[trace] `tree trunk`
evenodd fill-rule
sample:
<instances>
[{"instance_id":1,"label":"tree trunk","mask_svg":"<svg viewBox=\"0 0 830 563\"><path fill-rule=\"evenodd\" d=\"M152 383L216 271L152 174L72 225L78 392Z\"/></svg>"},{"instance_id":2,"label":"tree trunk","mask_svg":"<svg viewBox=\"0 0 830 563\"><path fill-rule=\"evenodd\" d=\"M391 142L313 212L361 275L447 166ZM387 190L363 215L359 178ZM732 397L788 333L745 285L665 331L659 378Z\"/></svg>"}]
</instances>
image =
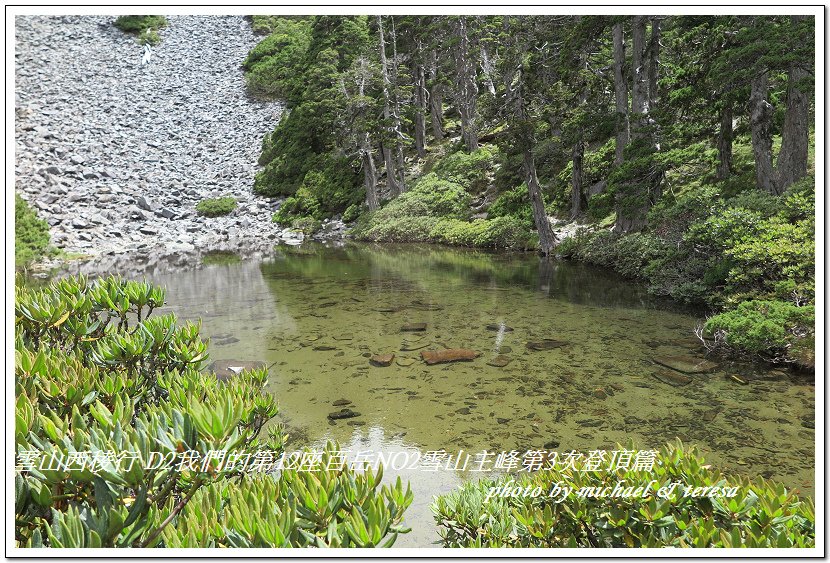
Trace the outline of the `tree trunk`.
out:
<instances>
[{"instance_id":1,"label":"tree trunk","mask_svg":"<svg viewBox=\"0 0 830 563\"><path fill-rule=\"evenodd\" d=\"M377 173L369 139L369 134L365 133L361 139L361 152L364 175L364 185L366 194L365 201L367 206L370 211L376 210L379 205L379 199L377 189Z\"/></svg>"},{"instance_id":2,"label":"tree trunk","mask_svg":"<svg viewBox=\"0 0 830 563\"><path fill-rule=\"evenodd\" d=\"M649 124L649 108L650 96L649 91L650 75L646 53L646 30L647 16L632 16L632 66L633 76L631 118L630 124L631 136L629 141L637 151L636 159L642 162L640 168L651 165L645 160L649 158L647 153L653 150L654 144L652 129ZM622 233L641 230L645 227L650 202L654 200L652 192L659 184L659 178L655 178L652 172L649 171L639 177L629 179L618 186L616 209L617 214L615 228Z\"/></svg>"},{"instance_id":3,"label":"tree trunk","mask_svg":"<svg viewBox=\"0 0 830 563\"><path fill-rule=\"evenodd\" d=\"M400 193L406 192L405 175L405 166L402 141L404 137L401 122L401 118L400 99L398 89L398 65L397 40L394 16L390 16L391 26L391 33L393 52L393 56L391 68L391 78L393 98L394 102L393 107L393 131L395 136L396 158L396 170L398 175L396 180Z\"/></svg>"},{"instance_id":4,"label":"tree trunk","mask_svg":"<svg viewBox=\"0 0 830 563\"><path fill-rule=\"evenodd\" d=\"M771 131L772 105L767 101L768 85L768 73L765 71L752 79L751 85L750 108L750 118L751 138L755 162L755 169L756 183L759 188L774 195L778 193L772 162L772 136Z\"/></svg>"},{"instance_id":5,"label":"tree trunk","mask_svg":"<svg viewBox=\"0 0 830 563\"><path fill-rule=\"evenodd\" d=\"M431 124L434 137L436 141L442 140L444 136L443 125L443 103L442 86L438 79L438 60L436 50L431 50L430 77L431 87L429 93Z\"/></svg>"},{"instance_id":6,"label":"tree trunk","mask_svg":"<svg viewBox=\"0 0 830 563\"><path fill-rule=\"evenodd\" d=\"M387 134L382 143L383 149L382 151L386 170L387 186L392 197L396 197L402 192L402 188L398 183L398 179L392 151L390 146L390 123L393 122L392 110L391 87L384 35L382 17L377 15L380 40L380 51L384 104L383 114L384 118L384 128Z\"/></svg>"},{"instance_id":7,"label":"tree trunk","mask_svg":"<svg viewBox=\"0 0 830 563\"><path fill-rule=\"evenodd\" d=\"M786 99L786 110L782 133L782 142L777 164L777 177L776 188L780 194L792 184L807 175L809 132L809 101L807 96L800 88L800 82L807 78L808 72L794 62L789 69ZM792 16L793 21L797 23L803 20L808 16Z\"/></svg>"},{"instance_id":8,"label":"tree trunk","mask_svg":"<svg viewBox=\"0 0 830 563\"><path fill-rule=\"evenodd\" d=\"M495 73L495 67L492 60L489 55L485 46L482 46L480 50L481 56L481 64L480 64L482 71L485 85L492 96L496 96L496 88L493 80L493 76Z\"/></svg>"},{"instance_id":9,"label":"tree trunk","mask_svg":"<svg viewBox=\"0 0 830 563\"><path fill-rule=\"evenodd\" d=\"M649 94L648 89L648 74L644 58L646 16L634 16L632 24L632 62L633 76L632 99L632 120L631 129L641 129L645 122L645 118L648 113Z\"/></svg>"},{"instance_id":10,"label":"tree trunk","mask_svg":"<svg viewBox=\"0 0 830 563\"><path fill-rule=\"evenodd\" d=\"M657 17L651 18L651 34L648 49L648 82L649 92L648 96L649 102L649 109L656 107L658 96L658 79L661 26L661 21Z\"/></svg>"},{"instance_id":11,"label":"tree trunk","mask_svg":"<svg viewBox=\"0 0 830 563\"><path fill-rule=\"evenodd\" d=\"M513 147L517 154L522 154L524 172L535 225L539 236L540 252L548 257L555 248L557 242L546 213L542 191L538 178L533 155L535 140L534 126L530 121L524 101L524 87L523 60L527 52L528 44L520 39L520 30L510 25L510 20L505 18L505 30L509 39L507 44L513 44L507 50L507 56L511 58L505 66L506 70L502 76L504 82L506 102L510 117L510 128L513 138Z\"/></svg>"},{"instance_id":12,"label":"tree trunk","mask_svg":"<svg viewBox=\"0 0 830 563\"><path fill-rule=\"evenodd\" d=\"M391 149L387 146L385 142L381 142L381 152L383 156L384 163L386 174L386 183L391 197L397 197L401 192L397 182L397 176L395 172L395 160Z\"/></svg>"},{"instance_id":13,"label":"tree trunk","mask_svg":"<svg viewBox=\"0 0 830 563\"><path fill-rule=\"evenodd\" d=\"M583 169L584 143L580 140L572 147L572 179L571 202L571 218L575 218L583 212L585 207L586 199L583 189Z\"/></svg>"},{"instance_id":14,"label":"tree trunk","mask_svg":"<svg viewBox=\"0 0 830 563\"><path fill-rule=\"evenodd\" d=\"M546 213L541 187L539 183L536 171L534 159L530 149L526 149L523 153L524 168L530 201L531 203L535 224L539 235L540 243L540 252L546 256L550 255L555 248L557 241L552 229Z\"/></svg>"},{"instance_id":15,"label":"tree trunk","mask_svg":"<svg viewBox=\"0 0 830 563\"><path fill-rule=\"evenodd\" d=\"M613 36L614 50L613 54L614 64L614 81L616 113L617 113L615 165L621 165L624 160L624 150L629 141L628 91L626 82L624 78L625 46L622 22L613 26Z\"/></svg>"},{"instance_id":16,"label":"tree trunk","mask_svg":"<svg viewBox=\"0 0 830 563\"><path fill-rule=\"evenodd\" d=\"M476 70L470 51L469 39L466 20L466 16L458 16L457 31L459 39L456 55L456 68L458 80L458 108L461 119L462 138L467 152L474 152L478 147L476 100L478 93Z\"/></svg>"},{"instance_id":17,"label":"tree trunk","mask_svg":"<svg viewBox=\"0 0 830 563\"><path fill-rule=\"evenodd\" d=\"M426 155L426 99L427 97L425 79L425 72L422 64L417 64L415 68L415 114L414 118L415 136L415 146L418 156L423 159Z\"/></svg>"},{"instance_id":18,"label":"tree trunk","mask_svg":"<svg viewBox=\"0 0 830 563\"><path fill-rule=\"evenodd\" d=\"M718 164L715 177L719 180L724 180L730 177L732 170L733 123L732 110L732 105L731 101L726 101L721 111L721 117L720 130L717 143L718 155Z\"/></svg>"}]
</instances>

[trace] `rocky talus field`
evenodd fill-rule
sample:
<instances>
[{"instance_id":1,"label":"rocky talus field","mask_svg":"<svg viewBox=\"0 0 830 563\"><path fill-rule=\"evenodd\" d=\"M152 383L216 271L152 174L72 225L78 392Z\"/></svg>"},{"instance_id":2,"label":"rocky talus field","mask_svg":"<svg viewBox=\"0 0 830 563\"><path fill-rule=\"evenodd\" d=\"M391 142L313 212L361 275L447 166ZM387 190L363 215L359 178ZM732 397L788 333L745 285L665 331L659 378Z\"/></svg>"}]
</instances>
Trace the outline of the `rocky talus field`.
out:
<instances>
[{"instance_id":1,"label":"rocky talus field","mask_svg":"<svg viewBox=\"0 0 830 563\"><path fill-rule=\"evenodd\" d=\"M280 202L254 195L251 189L262 138L278 123L282 105L254 100L246 94L241 63L257 39L242 16L169 16L169 26L160 32L162 39L144 63L145 49L132 37L113 26L114 16L16 17L15 26L16 189L50 224L53 244L67 252L94 256L98 272L125 261L179 260L211 250L253 251L271 246L282 237L295 240L302 235L285 231L270 220ZM194 208L203 198L233 195L240 205L229 217L201 218Z\"/></svg>"}]
</instances>

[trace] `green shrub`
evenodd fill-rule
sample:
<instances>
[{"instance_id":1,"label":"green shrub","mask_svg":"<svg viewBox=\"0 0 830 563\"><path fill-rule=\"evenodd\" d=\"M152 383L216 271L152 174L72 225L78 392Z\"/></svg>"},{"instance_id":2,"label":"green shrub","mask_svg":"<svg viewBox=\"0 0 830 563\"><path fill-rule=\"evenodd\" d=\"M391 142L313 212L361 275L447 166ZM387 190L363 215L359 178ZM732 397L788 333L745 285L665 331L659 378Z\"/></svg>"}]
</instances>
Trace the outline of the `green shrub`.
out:
<instances>
[{"instance_id":1,"label":"green shrub","mask_svg":"<svg viewBox=\"0 0 830 563\"><path fill-rule=\"evenodd\" d=\"M349 223L354 221L358 219L361 214L363 210L360 204L355 203L351 205L343 212L342 217L342 221L345 223Z\"/></svg>"},{"instance_id":2,"label":"green shrub","mask_svg":"<svg viewBox=\"0 0 830 563\"><path fill-rule=\"evenodd\" d=\"M138 39L139 44L143 45L148 44L154 46L161 42L161 38L157 31L153 29L144 30L139 34Z\"/></svg>"},{"instance_id":3,"label":"green shrub","mask_svg":"<svg viewBox=\"0 0 830 563\"><path fill-rule=\"evenodd\" d=\"M580 248L580 244L576 237L570 236L561 240L555 249L556 255L560 258L575 258Z\"/></svg>"},{"instance_id":4,"label":"green shrub","mask_svg":"<svg viewBox=\"0 0 830 563\"><path fill-rule=\"evenodd\" d=\"M734 309L714 316L707 321L704 328L707 334L737 351L760 354L776 359L786 358L788 349L797 344L800 340L813 338L814 333L815 315L813 306L797 306L787 302L750 300L742 302Z\"/></svg>"},{"instance_id":5,"label":"green shrub","mask_svg":"<svg viewBox=\"0 0 830 563\"><path fill-rule=\"evenodd\" d=\"M164 304L164 290L147 284L108 278L93 282L81 277L62 279L39 291L17 286L15 300L15 449L19 464L15 478L15 540L18 547L369 547L392 544L403 529L400 521L413 495L399 483L380 486L381 472L356 473L347 465L339 464L332 444L305 468L268 472L267 464L278 461L285 448L280 426L262 429L277 413L276 396L263 391L268 375L266 368L244 372L224 382L200 369L208 362L207 344L200 339L198 324L179 325L174 315L150 316ZM65 463L30 464L31 454ZM255 459L266 463L257 472Z\"/></svg>"},{"instance_id":6,"label":"green shrub","mask_svg":"<svg viewBox=\"0 0 830 563\"><path fill-rule=\"evenodd\" d=\"M471 222L462 221L457 219L441 219L434 225L429 235L429 241L458 246L501 248L502 249L526 249L533 248L530 230L520 221L512 217L499 217L494 219L477 219Z\"/></svg>"},{"instance_id":7,"label":"green shrub","mask_svg":"<svg viewBox=\"0 0 830 563\"><path fill-rule=\"evenodd\" d=\"M489 218L502 217L510 216L518 219L529 227L534 226L532 207L530 202L526 183L522 183L514 188L499 195L487 210Z\"/></svg>"},{"instance_id":8,"label":"green shrub","mask_svg":"<svg viewBox=\"0 0 830 563\"><path fill-rule=\"evenodd\" d=\"M114 25L125 32L137 35L150 29L158 30L169 25L165 16L157 15L127 15L120 16L114 21Z\"/></svg>"},{"instance_id":9,"label":"green shrub","mask_svg":"<svg viewBox=\"0 0 830 563\"><path fill-rule=\"evenodd\" d=\"M295 91L298 85L296 79L302 68L311 39L311 21L267 16L254 16L254 32L266 30L270 34L251 50L243 63L243 67L246 72L245 79L250 92L257 96L291 98L300 93Z\"/></svg>"},{"instance_id":10,"label":"green shrub","mask_svg":"<svg viewBox=\"0 0 830 563\"><path fill-rule=\"evenodd\" d=\"M422 177L413 188L391 201L376 213L376 217L385 218L412 216L447 217L451 218L464 219L469 216L470 196L461 185L450 181L440 179L436 174L432 173Z\"/></svg>"},{"instance_id":11,"label":"green shrub","mask_svg":"<svg viewBox=\"0 0 830 563\"><path fill-rule=\"evenodd\" d=\"M311 235L319 231L322 225L321 222L313 217L297 217L292 220L290 224L292 229L303 233L306 235Z\"/></svg>"},{"instance_id":12,"label":"green shrub","mask_svg":"<svg viewBox=\"0 0 830 563\"><path fill-rule=\"evenodd\" d=\"M665 446L657 453L653 471L638 471L631 469L584 471L570 467L487 480L465 482L458 491L437 498L432 506L444 547L512 547L535 548L572 547L813 547L815 543L815 511L812 501L800 499L780 485L757 478L730 479L706 464L695 449L678 444ZM657 482L648 496L572 495L557 503L548 494L558 482L588 493L588 487L611 490L624 480L623 487L645 485L652 480ZM684 496L684 487L733 487L735 496ZM535 498L531 495L498 496L493 488L506 485L516 488L538 489L541 493ZM658 498L656 491L676 481L681 483L668 499Z\"/></svg>"},{"instance_id":13,"label":"green shrub","mask_svg":"<svg viewBox=\"0 0 830 563\"><path fill-rule=\"evenodd\" d=\"M287 198L273 216L273 221L278 223L283 226L289 226L296 219L302 217L309 217L315 219L319 219L322 215L319 201L312 195L307 187L303 186L298 189L296 194Z\"/></svg>"},{"instance_id":14,"label":"green shrub","mask_svg":"<svg viewBox=\"0 0 830 563\"><path fill-rule=\"evenodd\" d=\"M665 255L667 249L660 239L649 233L634 233L623 236L607 231L590 232L582 229L577 234L570 238L563 248L556 249L560 254L576 258L583 261L615 270L627 277L643 279L647 278L647 268L652 262Z\"/></svg>"},{"instance_id":15,"label":"green shrub","mask_svg":"<svg viewBox=\"0 0 830 563\"><path fill-rule=\"evenodd\" d=\"M412 217L408 216L387 218L382 221L376 219L377 212L366 214L366 220L360 222L351 232L356 239L380 242L430 242L430 234L438 221L438 217L418 216Z\"/></svg>"},{"instance_id":16,"label":"green shrub","mask_svg":"<svg viewBox=\"0 0 830 563\"><path fill-rule=\"evenodd\" d=\"M50 240L48 223L37 216L36 212L19 195L15 193L15 268L22 268L44 257L48 252Z\"/></svg>"},{"instance_id":17,"label":"green shrub","mask_svg":"<svg viewBox=\"0 0 830 563\"><path fill-rule=\"evenodd\" d=\"M438 178L458 184L465 188L469 193L477 193L483 191L487 186L495 167L495 163L498 156L498 151L495 147L481 146L470 154L463 151L451 153L440 160L436 165L433 171Z\"/></svg>"},{"instance_id":18,"label":"green shrub","mask_svg":"<svg viewBox=\"0 0 830 563\"><path fill-rule=\"evenodd\" d=\"M365 214L352 230L352 234L358 239L377 241L414 242L428 242L440 237L437 230L435 237L431 234L440 220L453 219L462 224L469 215L470 196L461 185L440 179L433 172L422 177L419 182L408 191L387 203L384 207L374 212Z\"/></svg>"},{"instance_id":19,"label":"green shrub","mask_svg":"<svg viewBox=\"0 0 830 563\"><path fill-rule=\"evenodd\" d=\"M205 199L199 202L196 206L196 210L198 214L208 217L213 217L227 215L236 209L237 203L235 199L231 196L225 196L227 197Z\"/></svg>"}]
</instances>

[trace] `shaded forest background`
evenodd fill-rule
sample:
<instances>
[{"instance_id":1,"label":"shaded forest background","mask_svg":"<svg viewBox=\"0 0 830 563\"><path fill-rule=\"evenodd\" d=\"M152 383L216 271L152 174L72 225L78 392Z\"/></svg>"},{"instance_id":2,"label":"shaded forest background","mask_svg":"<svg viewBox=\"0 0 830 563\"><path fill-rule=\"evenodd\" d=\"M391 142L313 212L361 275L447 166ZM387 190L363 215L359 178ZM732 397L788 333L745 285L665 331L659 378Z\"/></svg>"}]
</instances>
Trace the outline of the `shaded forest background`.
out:
<instances>
[{"instance_id":1,"label":"shaded forest background","mask_svg":"<svg viewBox=\"0 0 830 563\"><path fill-rule=\"evenodd\" d=\"M249 90L259 97L284 99L288 109L276 130L265 138L254 190L262 194L288 196L274 220L313 233L332 217L353 223L353 237L376 241L423 241L468 246L531 249L611 267L626 276L643 279L652 291L719 312L700 330L708 345L811 366L814 287L814 18L805 16L252 16L254 30L267 35L243 61Z\"/></svg>"}]
</instances>

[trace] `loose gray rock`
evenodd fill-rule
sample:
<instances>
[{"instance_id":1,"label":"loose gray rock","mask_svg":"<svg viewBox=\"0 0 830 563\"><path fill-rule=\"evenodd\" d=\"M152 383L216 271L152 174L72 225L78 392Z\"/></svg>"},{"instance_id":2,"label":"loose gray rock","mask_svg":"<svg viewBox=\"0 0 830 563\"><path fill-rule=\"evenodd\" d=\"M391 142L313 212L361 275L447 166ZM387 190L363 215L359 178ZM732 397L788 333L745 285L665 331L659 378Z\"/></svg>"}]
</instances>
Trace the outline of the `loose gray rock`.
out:
<instances>
[{"instance_id":1,"label":"loose gray rock","mask_svg":"<svg viewBox=\"0 0 830 563\"><path fill-rule=\"evenodd\" d=\"M156 257L195 250L270 249L282 231L270 218L280 201L252 194L252 184L263 137L278 123L283 106L255 100L247 95L240 63L259 40L243 16L186 16L168 16L169 26L159 32L163 41L153 49L151 63L140 65L143 49L133 38L112 26L112 16L20 16L15 19L15 116L16 174L28 201L41 201L40 212L51 228L52 241L66 251L102 256L117 255L127 263L139 263L151 248ZM215 217L206 222L195 214L195 205L204 198L226 195L237 197L243 216ZM107 209L114 211L104 224L126 235L113 237L111 229L89 229L90 214ZM151 221L139 229L129 228L131 221ZM178 234L193 233L195 238L177 242ZM101 271L113 267L113 260L101 260ZM300 244L303 235L288 234L294 244ZM176 222L159 221L150 212ZM59 201L50 201L46 196L62 195ZM73 226L75 217L88 226ZM134 202L136 206L125 209L119 205Z\"/></svg>"}]
</instances>

